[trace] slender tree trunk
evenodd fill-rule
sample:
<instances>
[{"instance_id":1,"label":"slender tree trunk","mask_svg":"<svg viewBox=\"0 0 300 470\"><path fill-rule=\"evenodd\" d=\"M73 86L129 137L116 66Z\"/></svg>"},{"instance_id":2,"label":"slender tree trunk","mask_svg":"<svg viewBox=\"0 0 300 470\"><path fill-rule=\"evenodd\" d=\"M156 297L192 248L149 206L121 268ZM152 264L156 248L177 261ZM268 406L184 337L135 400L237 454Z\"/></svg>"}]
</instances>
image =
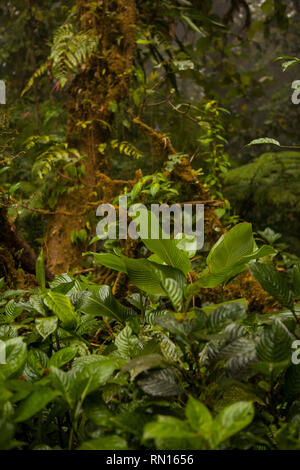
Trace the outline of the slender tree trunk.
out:
<instances>
[{"instance_id":1,"label":"slender tree trunk","mask_svg":"<svg viewBox=\"0 0 300 470\"><path fill-rule=\"evenodd\" d=\"M75 147L88 158L84 161L85 169L85 174L82 179L80 188L63 194L59 200L56 208L57 214L52 217L48 226L45 242L45 250L48 268L52 274L64 272L80 265L81 255L84 250L84 244L71 244L71 234L87 227L87 222L91 221L91 214L95 214L96 206L95 202L99 199L99 186L108 190L106 200L112 191L121 189L122 182L114 182L111 188L109 179L98 171L108 173L108 167L106 158L98 152L98 145L106 142L109 135L109 128L113 118L109 103L125 101L129 93L130 81L135 42L136 7L135 0L78 0L77 5L81 31L88 31L98 36L99 40L99 48L81 68L81 72L75 78L70 89L68 131L68 140L73 148ZM87 127L81 129L78 125L79 121L88 123Z\"/></svg>"},{"instance_id":2,"label":"slender tree trunk","mask_svg":"<svg viewBox=\"0 0 300 470\"><path fill-rule=\"evenodd\" d=\"M35 271L36 256L33 250L23 237L9 221L6 214L6 207L0 207L0 224L1 228L0 235L0 278L5 277L6 285L10 287L24 287L25 283L25 277L26 273L34 273ZM21 267L23 271L17 269Z\"/></svg>"}]
</instances>

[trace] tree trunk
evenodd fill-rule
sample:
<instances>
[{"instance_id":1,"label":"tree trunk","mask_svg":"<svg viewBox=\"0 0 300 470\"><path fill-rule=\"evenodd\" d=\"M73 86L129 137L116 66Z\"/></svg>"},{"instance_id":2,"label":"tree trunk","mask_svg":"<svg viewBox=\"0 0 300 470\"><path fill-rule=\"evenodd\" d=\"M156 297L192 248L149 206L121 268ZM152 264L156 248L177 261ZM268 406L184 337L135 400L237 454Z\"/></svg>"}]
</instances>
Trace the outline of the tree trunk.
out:
<instances>
[{"instance_id":1,"label":"tree trunk","mask_svg":"<svg viewBox=\"0 0 300 470\"><path fill-rule=\"evenodd\" d=\"M0 207L0 223L1 227L0 238L0 278L5 277L6 286L13 288L16 287L24 287L28 281L33 282L26 273L34 274L35 270L36 256L33 250L26 241L21 234L17 232L14 226L9 223L6 213L5 207ZM19 270L20 266L23 271ZM24 279L27 275L28 279Z\"/></svg>"},{"instance_id":2,"label":"tree trunk","mask_svg":"<svg viewBox=\"0 0 300 470\"><path fill-rule=\"evenodd\" d=\"M98 49L81 68L81 72L75 78L71 86L68 107L69 114L68 127L68 140L71 145L87 156L85 163L85 174L82 179L80 188L72 191L66 192L60 197L56 208L57 214L52 217L48 225L45 242L45 250L48 268L52 275L67 271L80 265L84 244L71 244L71 234L85 228L87 223L96 210L96 202L99 198L97 188L101 187L104 192L104 199L109 199L105 195L106 189L111 196L112 189L121 190L122 182L112 182L103 175L99 174L99 169L107 173L107 161L98 151L99 144L106 142L109 134L109 126L113 116L110 109L109 103L113 101L118 102L126 100L129 92L131 70L134 52L135 40L136 6L134 0L78 0L77 5L81 31L89 31L98 36L99 40L99 45ZM78 121L90 123L87 127L78 133Z\"/></svg>"}]
</instances>

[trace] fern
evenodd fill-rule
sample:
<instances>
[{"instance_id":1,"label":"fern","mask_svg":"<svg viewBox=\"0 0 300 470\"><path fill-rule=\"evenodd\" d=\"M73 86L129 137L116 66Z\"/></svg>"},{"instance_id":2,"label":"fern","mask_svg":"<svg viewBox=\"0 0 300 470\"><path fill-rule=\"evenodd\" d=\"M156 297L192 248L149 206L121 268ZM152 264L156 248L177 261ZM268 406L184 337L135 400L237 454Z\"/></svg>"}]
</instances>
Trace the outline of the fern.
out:
<instances>
[{"instance_id":1,"label":"fern","mask_svg":"<svg viewBox=\"0 0 300 470\"><path fill-rule=\"evenodd\" d=\"M143 157L143 153L132 144L130 142L124 141L120 142L117 140L112 140L110 143L112 149L118 149L119 153L133 158L138 159Z\"/></svg>"},{"instance_id":2,"label":"fern","mask_svg":"<svg viewBox=\"0 0 300 470\"><path fill-rule=\"evenodd\" d=\"M41 179L47 175L52 171L53 167L57 168L61 164L65 165L70 164L74 165L84 158L76 149L69 148L68 143L64 142L57 138L42 135L44 136L31 136L27 141L26 150L30 150L33 148L47 145L49 146L45 150L38 154L36 161L32 168L32 172L38 175Z\"/></svg>"},{"instance_id":3,"label":"fern","mask_svg":"<svg viewBox=\"0 0 300 470\"><path fill-rule=\"evenodd\" d=\"M84 63L96 48L98 44L98 38L94 36L91 32L81 33L76 34L72 24L65 24L58 29L55 34L50 56L52 63L53 76L59 81L61 87L64 87L69 78L69 74L75 74L79 66Z\"/></svg>"},{"instance_id":4,"label":"fern","mask_svg":"<svg viewBox=\"0 0 300 470\"><path fill-rule=\"evenodd\" d=\"M53 76L62 88L66 85L69 80L76 74L79 68L91 55L96 49L98 45L98 38L89 31L76 33L74 25L68 23L61 26L55 33L49 59L51 66ZM26 86L22 92L22 96L31 88L35 80L44 74L47 69L48 63L44 63L34 74L29 80Z\"/></svg>"},{"instance_id":5,"label":"fern","mask_svg":"<svg viewBox=\"0 0 300 470\"><path fill-rule=\"evenodd\" d=\"M42 64L31 77L27 83L25 87L21 93L21 97L22 96L29 91L29 89L33 86L34 82L36 79L41 77L46 71L48 66L47 62L46 62Z\"/></svg>"}]
</instances>

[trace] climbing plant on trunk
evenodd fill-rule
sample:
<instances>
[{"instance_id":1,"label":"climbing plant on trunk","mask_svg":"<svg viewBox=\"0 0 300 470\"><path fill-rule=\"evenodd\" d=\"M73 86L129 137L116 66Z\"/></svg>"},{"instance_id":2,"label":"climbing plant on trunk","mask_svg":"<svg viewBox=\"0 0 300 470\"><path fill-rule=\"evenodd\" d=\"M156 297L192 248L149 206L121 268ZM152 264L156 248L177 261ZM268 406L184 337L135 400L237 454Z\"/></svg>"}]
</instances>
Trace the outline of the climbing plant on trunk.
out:
<instances>
[{"instance_id":1,"label":"climbing plant on trunk","mask_svg":"<svg viewBox=\"0 0 300 470\"><path fill-rule=\"evenodd\" d=\"M104 184L109 184L109 178L104 180L99 175L99 171L108 172L108 164L105 155L101 154L98 149L99 145L105 143L109 135L112 118L111 103L124 100L128 97L135 42L135 33L136 11L135 0L124 1L120 0L112 1L108 0L88 1L78 0L76 7L79 35L84 38L89 38L93 48L90 54L78 57L79 70L73 76L69 87L67 140L85 157L84 164L85 169L78 188L74 189L70 188L62 194L58 201L56 208L57 214L51 216L47 230L45 244L49 269L53 273L64 272L79 264L83 247L81 243L72 243L71 236L83 229L88 230L88 223L90 214L95 212L96 206L92 204L97 201L100 187Z\"/></svg>"}]
</instances>

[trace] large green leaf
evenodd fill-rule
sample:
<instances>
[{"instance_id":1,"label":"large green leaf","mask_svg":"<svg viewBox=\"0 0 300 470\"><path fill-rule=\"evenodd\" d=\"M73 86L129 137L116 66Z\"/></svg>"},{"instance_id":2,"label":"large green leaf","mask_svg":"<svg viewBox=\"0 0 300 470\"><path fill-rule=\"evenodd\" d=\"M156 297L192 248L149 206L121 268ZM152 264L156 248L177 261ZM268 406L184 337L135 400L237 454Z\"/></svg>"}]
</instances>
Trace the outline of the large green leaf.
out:
<instances>
[{"instance_id":1,"label":"large green leaf","mask_svg":"<svg viewBox=\"0 0 300 470\"><path fill-rule=\"evenodd\" d=\"M164 279L162 276L161 283L161 284L166 293L171 301L175 309L180 309L183 296L183 291L181 287L179 285L176 280L169 278Z\"/></svg>"},{"instance_id":2,"label":"large green leaf","mask_svg":"<svg viewBox=\"0 0 300 470\"><path fill-rule=\"evenodd\" d=\"M293 309L293 297L287 281L285 277L276 270L273 266L265 264L259 263L251 263L249 266L251 273L257 281L261 284L262 288L268 292L272 296L282 305L290 309Z\"/></svg>"},{"instance_id":3,"label":"large green leaf","mask_svg":"<svg viewBox=\"0 0 300 470\"><path fill-rule=\"evenodd\" d=\"M153 368L163 367L165 362L163 357L159 354L146 354L133 359L125 364L122 368L121 372L129 372L132 380L136 377L141 373Z\"/></svg>"},{"instance_id":4,"label":"large green leaf","mask_svg":"<svg viewBox=\"0 0 300 470\"><path fill-rule=\"evenodd\" d=\"M293 289L294 295L298 298L300 298L300 263L298 263L294 266L293 271Z\"/></svg>"},{"instance_id":5,"label":"large green leaf","mask_svg":"<svg viewBox=\"0 0 300 470\"><path fill-rule=\"evenodd\" d=\"M94 424L98 426L108 426L113 415L113 414L98 395L94 396L96 395L88 397L86 401L84 407L84 411L89 420Z\"/></svg>"},{"instance_id":6,"label":"large green leaf","mask_svg":"<svg viewBox=\"0 0 300 470\"><path fill-rule=\"evenodd\" d=\"M291 399L291 398L299 396L300 392L300 364L292 364L287 370L285 376L284 386L284 390L286 398Z\"/></svg>"},{"instance_id":7,"label":"large green leaf","mask_svg":"<svg viewBox=\"0 0 300 470\"><path fill-rule=\"evenodd\" d=\"M135 285L140 289L148 293L153 295L168 296L168 294L162 284L163 284L162 280L173 279L177 282L180 290L183 290L186 284L186 279L182 272L178 269L163 265L144 259L136 259L124 258L125 263L128 275L133 283Z\"/></svg>"},{"instance_id":8,"label":"large green leaf","mask_svg":"<svg viewBox=\"0 0 300 470\"><path fill-rule=\"evenodd\" d=\"M82 395L83 391L86 396L96 390L110 379L115 370L119 368L119 360L103 356L92 355L88 356L83 356L75 359L70 373L72 378L72 390L76 398Z\"/></svg>"},{"instance_id":9,"label":"large green leaf","mask_svg":"<svg viewBox=\"0 0 300 470\"><path fill-rule=\"evenodd\" d=\"M40 295L31 295L29 302L33 309L40 314L44 316L48 315L47 314L47 308L43 301L43 297Z\"/></svg>"},{"instance_id":10,"label":"large green leaf","mask_svg":"<svg viewBox=\"0 0 300 470\"><path fill-rule=\"evenodd\" d=\"M172 369L161 369L163 370L153 371L147 373L147 377L138 380L138 385L142 388L143 392L152 396L161 397L167 397L177 395L182 392L176 379L176 377Z\"/></svg>"},{"instance_id":11,"label":"large green leaf","mask_svg":"<svg viewBox=\"0 0 300 470\"><path fill-rule=\"evenodd\" d=\"M214 336L206 345L203 350L200 357L202 362L206 364L210 364L225 360L227 361L226 368L228 375L232 377L249 372L251 375L251 364L257 360L255 345L255 341L246 337L247 330L237 322L232 322L219 334Z\"/></svg>"},{"instance_id":12,"label":"large green leaf","mask_svg":"<svg viewBox=\"0 0 300 470\"><path fill-rule=\"evenodd\" d=\"M186 275L191 270L191 262L186 252L178 248L178 241L170 238L168 234L166 234L160 226L158 217L151 211L145 210L142 208L138 208L138 212L140 220L139 223L144 222L148 228L147 237L145 234L141 234L141 238L148 250L155 254L163 262L172 267L179 269ZM151 238L150 231L154 226L157 228L157 238Z\"/></svg>"},{"instance_id":13,"label":"large green leaf","mask_svg":"<svg viewBox=\"0 0 300 470\"><path fill-rule=\"evenodd\" d=\"M112 435L110 436L104 436L90 440L85 442L80 445L79 450L125 450L128 448L127 445L126 440L116 435Z\"/></svg>"},{"instance_id":14,"label":"large green leaf","mask_svg":"<svg viewBox=\"0 0 300 470\"><path fill-rule=\"evenodd\" d=\"M151 416L146 412L140 408L130 411L128 409L124 409L120 414L111 418L111 423L113 423L117 429L133 435L140 439L141 435L142 435L145 424L151 421Z\"/></svg>"},{"instance_id":15,"label":"large green leaf","mask_svg":"<svg viewBox=\"0 0 300 470\"><path fill-rule=\"evenodd\" d=\"M51 290L55 290L53 291L58 292L64 294L68 293L71 290L75 283L75 280L67 273L63 273L65 274L59 274L61 275L55 277L55 279L51 282L49 284L51 288Z\"/></svg>"},{"instance_id":16,"label":"large green leaf","mask_svg":"<svg viewBox=\"0 0 300 470\"><path fill-rule=\"evenodd\" d=\"M50 379L51 379L55 388L61 392L64 398L71 408L75 405L74 395L72 392L72 388L74 380L71 371L65 372L58 368L52 366L51 369Z\"/></svg>"},{"instance_id":17,"label":"large green leaf","mask_svg":"<svg viewBox=\"0 0 300 470\"><path fill-rule=\"evenodd\" d=\"M263 331L257 343L256 347L257 355L260 360L265 362L276 363L280 363L286 360L288 360L291 355L291 351L292 337L290 333L284 324L280 320L275 320L271 325L267 325Z\"/></svg>"},{"instance_id":18,"label":"large green leaf","mask_svg":"<svg viewBox=\"0 0 300 470\"><path fill-rule=\"evenodd\" d=\"M33 381L38 379L42 376L44 371L48 366L48 357L46 353L41 349L31 348L28 353L25 367L23 371L23 375L27 381Z\"/></svg>"},{"instance_id":19,"label":"large green leaf","mask_svg":"<svg viewBox=\"0 0 300 470\"><path fill-rule=\"evenodd\" d=\"M45 408L48 403L52 401L58 396L60 395L60 392L56 390L53 390L47 387L43 387L36 390L32 393L23 401L22 401L17 410L15 417L15 422L21 422L26 420L30 418Z\"/></svg>"},{"instance_id":20,"label":"large green leaf","mask_svg":"<svg viewBox=\"0 0 300 470\"><path fill-rule=\"evenodd\" d=\"M115 359L102 356L90 355L92 356L83 356L74 360L71 371L65 372L51 365L51 373L50 375L56 388L61 391L65 399L69 404L72 409L80 398L83 401L85 397L106 383L112 375L115 369L118 368L118 361Z\"/></svg>"},{"instance_id":21,"label":"large green leaf","mask_svg":"<svg viewBox=\"0 0 300 470\"><path fill-rule=\"evenodd\" d=\"M57 327L58 323L58 318L54 316L49 316L51 317L38 318L35 320L36 328L38 332L43 338L45 340L50 334L54 333Z\"/></svg>"},{"instance_id":22,"label":"large green leaf","mask_svg":"<svg viewBox=\"0 0 300 470\"><path fill-rule=\"evenodd\" d=\"M180 438L178 439L192 438L196 435L189 426L183 421L171 416L158 416L158 421L149 423L145 425L143 437L145 440L152 439L167 439L171 438L173 439Z\"/></svg>"},{"instance_id":23,"label":"large green leaf","mask_svg":"<svg viewBox=\"0 0 300 470\"><path fill-rule=\"evenodd\" d=\"M223 349L223 353L225 357L230 357L226 365L226 371L229 377L235 377L237 378L249 372L249 375L252 375L251 370L251 365L257 361L256 349L254 341L244 338L239 338Z\"/></svg>"},{"instance_id":24,"label":"large green leaf","mask_svg":"<svg viewBox=\"0 0 300 470\"><path fill-rule=\"evenodd\" d=\"M122 257L109 253L102 253L86 252L88 253L84 253L84 255L93 255L95 258L97 266L98 265L104 266L117 271L126 273L127 272L125 264Z\"/></svg>"},{"instance_id":25,"label":"large green leaf","mask_svg":"<svg viewBox=\"0 0 300 470\"><path fill-rule=\"evenodd\" d=\"M96 289L93 293L87 300L81 312L95 316L107 316L111 318L115 319L123 323L125 323L128 319L136 314L134 310L130 308L123 306L120 302L115 299L109 286L103 285Z\"/></svg>"},{"instance_id":26,"label":"large green leaf","mask_svg":"<svg viewBox=\"0 0 300 470\"><path fill-rule=\"evenodd\" d=\"M198 400L194 399L193 397L189 397L189 399L185 411L186 416L193 430L206 439L210 438L213 420L212 416L210 412L207 407Z\"/></svg>"},{"instance_id":27,"label":"large green leaf","mask_svg":"<svg viewBox=\"0 0 300 470\"><path fill-rule=\"evenodd\" d=\"M41 250L36 262L36 277L42 289L45 289L46 284L45 269L44 261L43 250Z\"/></svg>"},{"instance_id":28,"label":"large green leaf","mask_svg":"<svg viewBox=\"0 0 300 470\"><path fill-rule=\"evenodd\" d=\"M77 311L82 311L83 308L86 304L90 295L90 293L88 290L85 290L81 291L72 291L72 292L68 294L68 296L70 299L72 304Z\"/></svg>"},{"instance_id":29,"label":"large green leaf","mask_svg":"<svg viewBox=\"0 0 300 470\"><path fill-rule=\"evenodd\" d=\"M13 299L11 299L6 305L5 310L7 321L12 321L20 315L23 311L23 310L22 306L18 306L21 304L19 304Z\"/></svg>"},{"instance_id":30,"label":"large green leaf","mask_svg":"<svg viewBox=\"0 0 300 470\"><path fill-rule=\"evenodd\" d=\"M253 419L254 415L254 407L252 403L244 401L240 401L226 408L220 412L214 420L212 428L212 435L210 440L210 444L212 448L216 448L219 444L232 436L250 424Z\"/></svg>"},{"instance_id":31,"label":"large green leaf","mask_svg":"<svg viewBox=\"0 0 300 470\"><path fill-rule=\"evenodd\" d=\"M208 269L193 286L206 287L214 287L223 283L226 283L233 278L247 269L247 263L252 260L261 258L268 255L276 253L272 247L265 245L259 248L256 247L252 232L252 225L248 223L240 223L234 227L228 232L221 237L211 250L207 258Z\"/></svg>"},{"instance_id":32,"label":"large green leaf","mask_svg":"<svg viewBox=\"0 0 300 470\"><path fill-rule=\"evenodd\" d=\"M154 324L159 326L165 329L175 336L179 337L184 340L185 339L186 339L188 335L191 330L191 327L188 322L180 322L171 314L166 313L156 318L154 318Z\"/></svg>"},{"instance_id":33,"label":"large green leaf","mask_svg":"<svg viewBox=\"0 0 300 470\"><path fill-rule=\"evenodd\" d=\"M154 253L160 257L160 259L168 265L178 269L182 271L186 275L191 269L191 264L190 260L188 256L184 251L179 249L175 240L171 239L142 239L143 242L148 249L150 251Z\"/></svg>"},{"instance_id":34,"label":"large green leaf","mask_svg":"<svg viewBox=\"0 0 300 470\"><path fill-rule=\"evenodd\" d=\"M0 418L0 449L3 450L9 450L14 447L16 445L14 439L13 441L14 435L14 427L13 423L9 422L6 421L6 419Z\"/></svg>"},{"instance_id":35,"label":"large green leaf","mask_svg":"<svg viewBox=\"0 0 300 470\"><path fill-rule=\"evenodd\" d=\"M97 263L118 271L121 272L127 273L132 282L140 289L152 295L171 296L170 300L178 303L178 297L182 297L183 288L186 284L186 278L181 270L171 266L165 265L145 259L132 259L122 255L121 257L111 254L105 254L89 253L94 255ZM163 285L167 279L172 279L178 283L178 289L169 285L166 290ZM178 250L186 257L185 253Z\"/></svg>"},{"instance_id":36,"label":"large green leaf","mask_svg":"<svg viewBox=\"0 0 300 470\"><path fill-rule=\"evenodd\" d=\"M76 356L78 349L77 347L73 346L69 347L66 347L55 352L51 357L49 362L49 366L53 366L59 368L71 361Z\"/></svg>"},{"instance_id":37,"label":"large green leaf","mask_svg":"<svg viewBox=\"0 0 300 470\"><path fill-rule=\"evenodd\" d=\"M241 298L239 299L231 300L223 302L217 304L205 305L201 307L201 309L206 315L210 315L215 309L224 305L230 304L231 305L236 303L241 304L245 307L246 311L248 308L248 303L246 298Z\"/></svg>"},{"instance_id":38,"label":"large green leaf","mask_svg":"<svg viewBox=\"0 0 300 470\"><path fill-rule=\"evenodd\" d=\"M252 254L255 248L255 244L252 233L252 225L248 223L241 223L234 226L231 230L220 237L220 238L212 248L207 258L207 263L210 268L211 272L221 272L225 267L232 266L239 262L242 257Z\"/></svg>"},{"instance_id":39,"label":"large green leaf","mask_svg":"<svg viewBox=\"0 0 300 470\"><path fill-rule=\"evenodd\" d=\"M236 320L245 318L247 314L247 310L244 304L245 303L234 302L230 303L224 304L218 307L210 314L208 318L207 327L213 330L220 330L225 324Z\"/></svg>"},{"instance_id":40,"label":"large green leaf","mask_svg":"<svg viewBox=\"0 0 300 470\"><path fill-rule=\"evenodd\" d=\"M117 336L115 340L115 344L121 356L125 358L131 358L134 351L136 347L138 340L138 338L132 334L132 330L129 325L126 325L120 332Z\"/></svg>"},{"instance_id":41,"label":"large green leaf","mask_svg":"<svg viewBox=\"0 0 300 470\"><path fill-rule=\"evenodd\" d=\"M27 357L27 349L26 345L23 341L23 337L17 337L5 341L5 349L6 361L4 364L0 364L0 373L6 378L11 378L18 377L22 373Z\"/></svg>"},{"instance_id":42,"label":"large green leaf","mask_svg":"<svg viewBox=\"0 0 300 470\"><path fill-rule=\"evenodd\" d=\"M65 295L61 293L52 291L49 291L44 295L43 300L46 306L58 317L62 324L65 328L72 329L76 327L78 323L78 317L72 304L69 298Z\"/></svg>"}]
</instances>

